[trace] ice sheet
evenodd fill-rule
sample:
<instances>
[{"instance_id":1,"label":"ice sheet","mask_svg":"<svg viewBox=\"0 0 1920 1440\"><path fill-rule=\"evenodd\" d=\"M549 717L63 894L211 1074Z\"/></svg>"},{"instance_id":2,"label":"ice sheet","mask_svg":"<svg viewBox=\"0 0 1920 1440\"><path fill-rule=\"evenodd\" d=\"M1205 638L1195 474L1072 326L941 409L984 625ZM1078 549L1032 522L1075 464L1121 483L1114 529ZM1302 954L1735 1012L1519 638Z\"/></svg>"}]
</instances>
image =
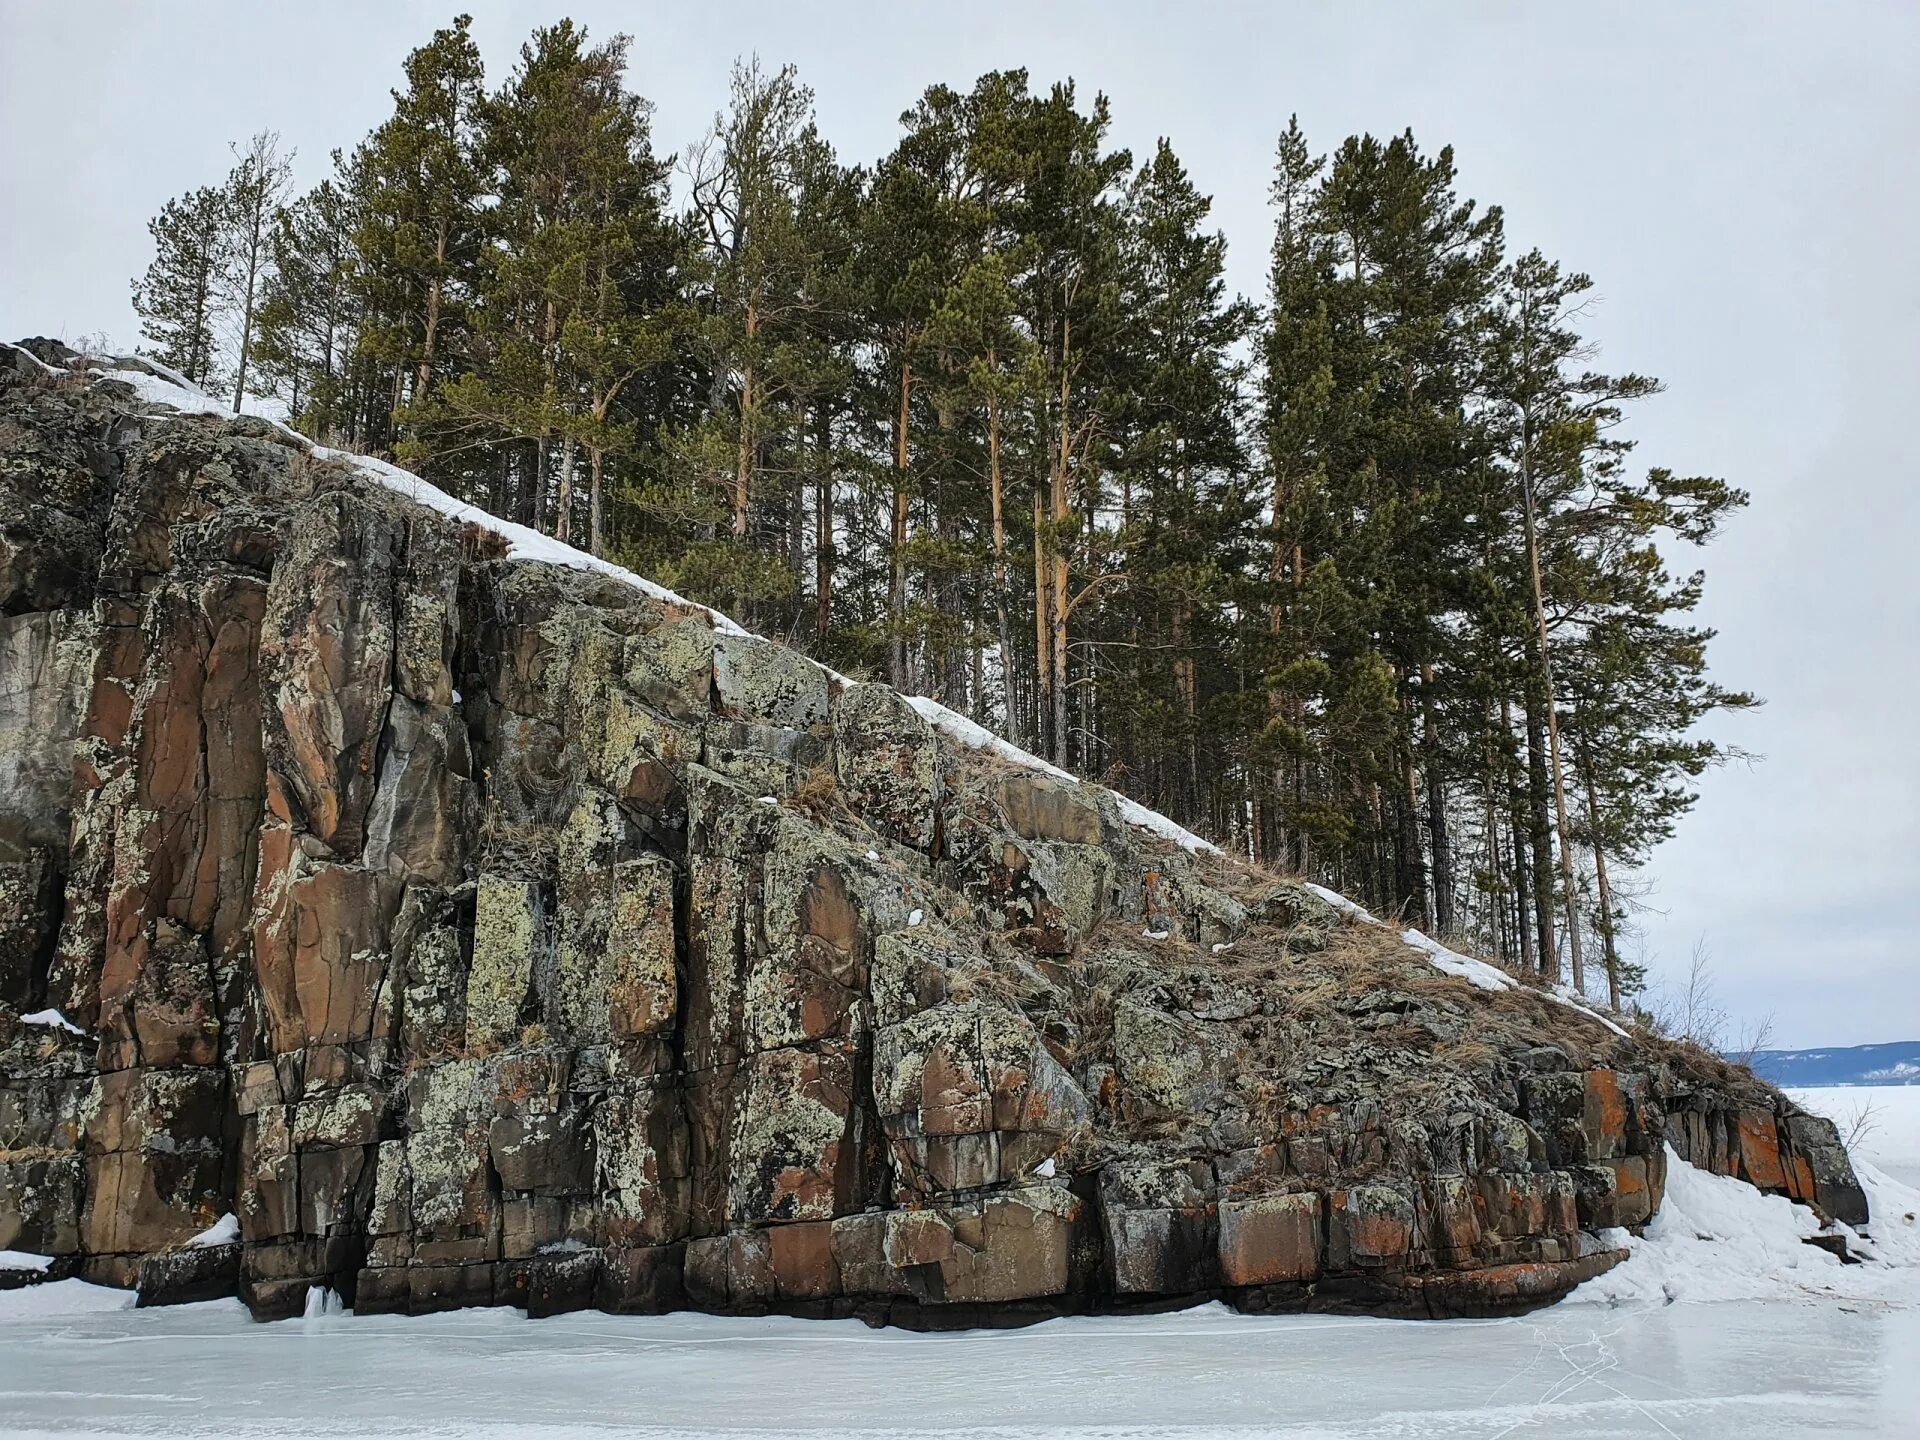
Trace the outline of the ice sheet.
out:
<instances>
[{"instance_id":1,"label":"ice sheet","mask_svg":"<svg viewBox=\"0 0 1920 1440\"><path fill-rule=\"evenodd\" d=\"M328 1315L257 1326L233 1302L0 1322L0 1435L346 1436L717 1437L935 1436L1206 1440L1263 1435L1299 1440L1530 1436L1575 1440L1628 1436L1907 1436L1920 1406L1920 1312L1761 1302L1558 1308L1513 1320L1433 1323L1353 1318L1236 1316L1215 1305L1163 1316L1061 1320L1025 1330L919 1336L842 1321L576 1315L536 1322L496 1309L417 1319Z\"/></svg>"}]
</instances>

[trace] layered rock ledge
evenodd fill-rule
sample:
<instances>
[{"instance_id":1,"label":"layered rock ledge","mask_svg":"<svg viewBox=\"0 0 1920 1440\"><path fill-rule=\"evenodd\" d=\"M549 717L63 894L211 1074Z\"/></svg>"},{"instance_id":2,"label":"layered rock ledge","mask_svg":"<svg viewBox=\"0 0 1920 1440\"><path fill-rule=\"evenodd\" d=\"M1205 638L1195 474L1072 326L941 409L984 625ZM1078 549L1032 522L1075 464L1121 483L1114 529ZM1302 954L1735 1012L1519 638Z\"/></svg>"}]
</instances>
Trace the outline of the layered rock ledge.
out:
<instances>
[{"instance_id":1,"label":"layered rock ledge","mask_svg":"<svg viewBox=\"0 0 1920 1440\"><path fill-rule=\"evenodd\" d=\"M1599 1232L1644 1223L1660 1203L1668 1152L1860 1223L1866 1203L1832 1127L1739 1070L1685 1048L1637 1038L1529 988L1483 989L1299 884L1169 840L1111 793L961 743L893 690L844 679L675 597L594 569L514 557L507 542L268 422L166 408L167 376L125 360L117 379L48 341L0 349L0 1247L57 1257L45 1272L139 1287L143 1304L237 1293L262 1318L296 1314L323 1287L364 1313L512 1303L530 1311L783 1310L915 1325L994 1323L1221 1297L1245 1309L1364 1308L1419 1314L1494 1313L1546 1302L1620 1258Z\"/></svg>"}]
</instances>

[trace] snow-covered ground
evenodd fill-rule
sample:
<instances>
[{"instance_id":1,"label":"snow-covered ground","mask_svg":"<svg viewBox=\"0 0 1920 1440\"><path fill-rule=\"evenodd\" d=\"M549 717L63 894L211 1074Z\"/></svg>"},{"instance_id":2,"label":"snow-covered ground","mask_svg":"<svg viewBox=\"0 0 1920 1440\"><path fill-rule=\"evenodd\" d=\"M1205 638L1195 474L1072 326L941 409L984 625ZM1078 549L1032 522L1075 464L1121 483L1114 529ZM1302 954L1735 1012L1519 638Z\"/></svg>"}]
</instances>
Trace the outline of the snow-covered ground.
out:
<instances>
[{"instance_id":1,"label":"snow-covered ground","mask_svg":"<svg viewBox=\"0 0 1920 1440\"><path fill-rule=\"evenodd\" d=\"M1375 1437L1858 1436L1911 1437L1920 1406L1920 1310L1761 1302L1558 1308L1507 1321L1427 1323L1317 1317L1270 1319L1237 1316L1217 1306L1157 1317L1063 1320L1026 1330L924 1336L866 1329L856 1322L580 1315L534 1322L500 1310L411 1319L332 1316L255 1326L233 1301L154 1312L107 1308L72 1282L38 1302L79 1300L58 1316L0 1306L0 1432L9 1435L353 1436L710 1437L836 1436L1099 1437Z\"/></svg>"},{"instance_id":2,"label":"snow-covered ground","mask_svg":"<svg viewBox=\"0 0 1920 1440\"><path fill-rule=\"evenodd\" d=\"M162 1310L131 1310L131 1296L70 1281L0 1294L0 1436L70 1435L236 1437L370 1436L695 1437L1163 1437L1509 1437L1915 1435L1920 1409L1920 1194L1866 1165L1875 1213L1869 1263L1851 1266L1798 1241L1818 1225L1807 1211L1673 1160L1666 1206L1626 1264L1537 1315L1498 1321L1408 1322L1363 1318L1238 1316L1215 1304L1178 1314L1060 1320L1029 1329L922 1336L837 1322L579 1314L535 1322L497 1309L414 1319L312 1313L304 1319L259 1326L233 1300Z\"/></svg>"}]
</instances>

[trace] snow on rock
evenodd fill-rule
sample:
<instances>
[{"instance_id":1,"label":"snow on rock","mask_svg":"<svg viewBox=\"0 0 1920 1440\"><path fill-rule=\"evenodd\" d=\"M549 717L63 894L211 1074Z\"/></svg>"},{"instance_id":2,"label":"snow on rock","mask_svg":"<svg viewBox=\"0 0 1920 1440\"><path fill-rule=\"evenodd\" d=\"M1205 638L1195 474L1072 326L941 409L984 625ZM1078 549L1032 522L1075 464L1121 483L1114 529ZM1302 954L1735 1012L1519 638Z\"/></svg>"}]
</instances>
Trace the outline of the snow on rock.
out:
<instances>
[{"instance_id":1,"label":"snow on rock","mask_svg":"<svg viewBox=\"0 0 1920 1440\"><path fill-rule=\"evenodd\" d=\"M125 367L111 369L105 372L105 377L131 387L144 403L166 406L185 414L232 418L235 413L232 408L215 399L173 372L153 362L141 362L175 377L170 379L145 369Z\"/></svg>"},{"instance_id":2,"label":"snow on rock","mask_svg":"<svg viewBox=\"0 0 1920 1440\"><path fill-rule=\"evenodd\" d=\"M924 920L924 910L916 908L908 915L907 924L910 929L920 926Z\"/></svg>"},{"instance_id":3,"label":"snow on rock","mask_svg":"<svg viewBox=\"0 0 1920 1440\"><path fill-rule=\"evenodd\" d=\"M23 346L9 342L0 342L0 348L11 352L19 358L31 364L47 375L58 375L63 373L58 367L48 364Z\"/></svg>"},{"instance_id":4,"label":"snow on rock","mask_svg":"<svg viewBox=\"0 0 1920 1440\"><path fill-rule=\"evenodd\" d=\"M52 1257L48 1256L13 1250L0 1250L0 1271L23 1271L35 1273L44 1273L52 1263Z\"/></svg>"},{"instance_id":5,"label":"snow on rock","mask_svg":"<svg viewBox=\"0 0 1920 1440\"><path fill-rule=\"evenodd\" d=\"M745 635L749 632L723 613L692 601L617 564L567 545L530 527L502 519L451 496L412 473L384 461L316 445L310 445L316 457L345 461L378 483L460 523L476 525L507 540L509 559L540 562L603 573L663 603L706 612L717 634Z\"/></svg>"},{"instance_id":6,"label":"snow on rock","mask_svg":"<svg viewBox=\"0 0 1920 1440\"><path fill-rule=\"evenodd\" d=\"M1843 1225L1838 1227L1863 1263L1852 1265L1804 1241L1824 1228L1814 1212L1781 1196L1763 1194L1744 1181L1707 1172L1684 1161L1669 1147L1666 1189L1660 1209L1638 1238L1625 1230L1601 1231L1601 1242L1630 1251L1628 1262L1577 1288L1565 1303L1705 1302L1778 1299L1786 1296L1920 1301L1920 1227L1913 1218L1920 1194L1866 1165L1858 1168L1874 1218L1865 1240Z\"/></svg>"},{"instance_id":7,"label":"snow on rock","mask_svg":"<svg viewBox=\"0 0 1920 1440\"><path fill-rule=\"evenodd\" d=\"M230 1212L220 1217L213 1225L188 1240L185 1245L190 1248L204 1248L237 1243L241 1238L241 1227L236 1215Z\"/></svg>"},{"instance_id":8,"label":"snow on rock","mask_svg":"<svg viewBox=\"0 0 1920 1440\"><path fill-rule=\"evenodd\" d=\"M413 473L379 459L321 446L283 425L269 421L290 438L307 448L316 458L346 462L371 480L460 523L473 524L507 540L509 558L538 561L604 573L662 602L707 613L717 633L743 635L748 633L727 615L691 601L612 562L577 549L526 526L502 519L453 497ZM136 360L115 359L100 369L104 377L130 386L144 403L172 408L184 414L232 417L236 411L165 366L144 358Z\"/></svg>"},{"instance_id":9,"label":"snow on rock","mask_svg":"<svg viewBox=\"0 0 1920 1440\"><path fill-rule=\"evenodd\" d=\"M1407 928L1399 932L1403 943L1423 953L1436 968L1469 981L1479 988L1491 991L1521 988L1521 982L1493 965L1455 951L1415 929ZM1618 1023L1590 1007L1568 987L1538 988L1535 992L1600 1024L1615 1034L1624 1037L1628 1034ZM1331 906L1361 923L1387 928L1386 923L1344 895L1308 881L1306 888Z\"/></svg>"},{"instance_id":10,"label":"snow on rock","mask_svg":"<svg viewBox=\"0 0 1920 1440\"><path fill-rule=\"evenodd\" d=\"M22 1023L26 1024L60 1029L75 1035L85 1035L87 1032L67 1019L59 1009L45 1009L19 1017Z\"/></svg>"},{"instance_id":11,"label":"snow on rock","mask_svg":"<svg viewBox=\"0 0 1920 1440\"><path fill-rule=\"evenodd\" d=\"M1020 748L977 723L930 698L910 695L906 701L937 730L967 747L989 752L1015 765L1076 783L1085 783L1080 778ZM1163 815L1119 793L1112 792L1123 820L1171 841L1192 853L1219 854L1217 847Z\"/></svg>"}]
</instances>

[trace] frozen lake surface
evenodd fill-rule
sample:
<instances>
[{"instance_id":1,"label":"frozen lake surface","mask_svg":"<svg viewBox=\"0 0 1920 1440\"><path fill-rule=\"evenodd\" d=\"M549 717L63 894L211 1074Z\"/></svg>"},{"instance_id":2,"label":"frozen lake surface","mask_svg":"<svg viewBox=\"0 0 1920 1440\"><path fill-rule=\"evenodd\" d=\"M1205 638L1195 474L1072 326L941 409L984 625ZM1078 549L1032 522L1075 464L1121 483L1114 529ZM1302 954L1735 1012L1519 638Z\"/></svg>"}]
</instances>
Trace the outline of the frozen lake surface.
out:
<instances>
[{"instance_id":1,"label":"frozen lake surface","mask_svg":"<svg viewBox=\"0 0 1920 1440\"><path fill-rule=\"evenodd\" d=\"M1900 1096L1861 1147L1876 1213L1873 1263L1846 1267L1797 1240L1814 1222L1805 1210L1676 1164L1667 1206L1629 1262L1556 1307L1520 1319L1437 1323L1319 1317L1243 1317L1216 1306L1154 1317L1065 1319L1025 1330L923 1336L841 1322L577 1314L538 1322L498 1309L415 1319L329 1315L260 1326L235 1301L136 1312L127 1295L71 1282L0 1294L0 1435L236 1437L705 1437L1186 1437L1396 1437L1837 1436L1912 1437L1920 1433L1920 1227L1906 1218L1920 1197L1885 1172L1920 1158L1920 1107ZM1858 1091L1804 1096L1842 1121Z\"/></svg>"},{"instance_id":2,"label":"frozen lake surface","mask_svg":"<svg viewBox=\"0 0 1920 1440\"><path fill-rule=\"evenodd\" d=\"M0 1420L9 1435L376 1436L828 1436L1325 1437L1912 1436L1920 1407L1920 1313L1911 1307L1781 1302L1567 1305L1513 1321L1427 1323L1365 1319L1240 1317L1213 1306L1170 1316L1061 1320L1027 1330L919 1336L843 1322L581 1315L538 1321L495 1310L416 1319L336 1316L255 1326L233 1301L162 1311L96 1311L22 1329L0 1325Z\"/></svg>"}]
</instances>

